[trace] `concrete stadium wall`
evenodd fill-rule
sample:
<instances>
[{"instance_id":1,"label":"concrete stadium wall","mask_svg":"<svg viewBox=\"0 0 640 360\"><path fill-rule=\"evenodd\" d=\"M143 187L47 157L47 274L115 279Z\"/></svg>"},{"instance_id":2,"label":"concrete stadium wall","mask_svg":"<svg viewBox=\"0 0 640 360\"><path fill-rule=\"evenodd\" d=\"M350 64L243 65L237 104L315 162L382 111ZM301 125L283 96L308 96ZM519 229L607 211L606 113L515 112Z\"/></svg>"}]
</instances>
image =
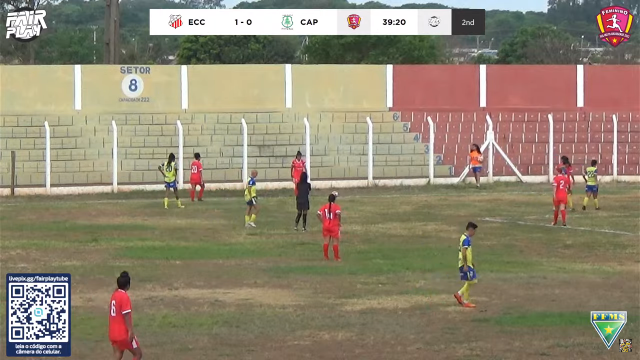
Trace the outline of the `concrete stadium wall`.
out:
<instances>
[{"instance_id":1,"label":"concrete stadium wall","mask_svg":"<svg viewBox=\"0 0 640 360\"><path fill-rule=\"evenodd\" d=\"M44 186L44 121L50 123L52 134L52 186L111 184L112 120L118 124L118 167L120 184L153 184L161 181L156 168L169 152L177 152L176 119L184 123L186 159L199 150L205 159L206 179L223 183L241 183L241 118L249 124L249 166L260 170L266 181L288 182L290 162L296 151L304 149L303 117L308 117L311 124L312 178L316 180L347 181L366 178L366 116L374 121L374 175L376 179L425 179L428 152L435 152L436 176L442 179L459 175L464 168L470 142L483 143L486 129L485 114L490 114L496 123L496 138L523 174L543 179L547 169L545 134L548 130L547 113L555 117L556 154L567 154L578 163L597 155L609 173L613 162L611 116L616 113L620 119L617 147L619 174L633 176L640 174L640 66L606 66L346 65L270 65L162 66L73 65L69 66L0 66L0 187L9 185L9 153L17 151L17 185L37 188ZM430 150L427 114L436 122L435 148ZM498 160L493 173L498 176L514 176L506 164Z\"/></svg>"},{"instance_id":2,"label":"concrete stadium wall","mask_svg":"<svg viewBox=\"0 0 640 360\"><path fill-rule=\"evenodd\" d=\"M83 114L87 115L246 112L314 111L366 112L422 110L437 111L501 110L506 109L531 110L640 111L640 65L603 66L561 65L556 66L500 65L230 65L161 66L76 65L72 66L0 66L0 80L4 86L0 98L0 116L15 116ZM127 92L126 87L132 79L143 83L139 91Z\"/></svg>"}]
</instances>

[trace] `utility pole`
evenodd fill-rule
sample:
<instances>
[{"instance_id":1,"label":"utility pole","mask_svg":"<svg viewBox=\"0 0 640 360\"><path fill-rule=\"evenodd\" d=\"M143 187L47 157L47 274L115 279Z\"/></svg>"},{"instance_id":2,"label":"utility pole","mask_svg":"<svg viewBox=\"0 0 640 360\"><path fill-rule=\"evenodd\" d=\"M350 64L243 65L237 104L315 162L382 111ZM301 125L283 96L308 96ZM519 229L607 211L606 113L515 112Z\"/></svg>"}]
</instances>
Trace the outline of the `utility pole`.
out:
<instances>
[{"instance_id":1,"label":"utility pole","mask_svg":"<svg viewBox=\"0 0 640 360\"><path fill-rule=\"evenodd\" d=\"M93 63L96 64L96 50L97 42L96 31L98 27L99 26L92 25L94 26L90 26L93 30Z\"/></svg>"},{"instance_id":2,"label":"utility pole","mask_svg":"<svg viewBox=\"0 0 640 360\"><path fill-rule=\"evenodd\" d=\"M119 32L119 0L106 0L105 19L105 26L104 59L104 64L118 64L119 62L120 49Z\"/></svg>"}]
</instances>

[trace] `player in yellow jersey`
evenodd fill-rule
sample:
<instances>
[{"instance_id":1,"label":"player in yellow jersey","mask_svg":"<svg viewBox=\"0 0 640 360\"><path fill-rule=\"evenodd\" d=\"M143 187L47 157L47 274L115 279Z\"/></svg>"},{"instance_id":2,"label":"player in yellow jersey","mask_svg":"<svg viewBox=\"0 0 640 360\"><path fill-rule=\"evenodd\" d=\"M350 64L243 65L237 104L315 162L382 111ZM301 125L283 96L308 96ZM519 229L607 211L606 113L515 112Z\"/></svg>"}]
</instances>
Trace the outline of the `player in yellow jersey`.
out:
<instances>
[{"instance_id":1,"label":"player in yellow jersey","mask_svg":"<svg viewBox=\"0 0 640 360\"><path fill-rule=\"evenodd\" d=\"M586 207L588 203L589 197L591 197L594 199L595 209L600 211L598 200L598 194L599 188L598 183L597 164L597 160L591 160L591 166L586 168L583 174L583 178L586 183L586 194L583 203L582 210L586 212Z\"/></svg>"},{"instance_id":2,"label":"player in yellow jersey","mask_svg":"<svg viewBox=\"0 0 640 360\"><path fill-rule=\"evenodd\" d=\"M245 215L245 227L256 227L255 222L257 215L259 211L257 202L256 181L256 177L258 176L258 172L252 169L250 178L247 180L244 192L244 197L247 207L247 211Z\"/></svg>"},{"instance_id":3,"label":"player in yellow jersey","mask_svg":"<svg viewBox=\"0 0 640 360\"><path fill-rule=\"evenodd\" d=\"M172 188L177 202L178 208L184 208L181 203L178 193L178 187L176 181L176 174L177 172L175 159L175 155L171 153L168 158L167 162L162 163L158 168L158 169L164 177L166 193L165 192L164 205L165 209L168 209L169 196Z\"/></svg>"},{"instance_id":4,"label":"player in yellow jersey","mask_svg":"<svg viewBox=\"0 0 640 360\"><path fill-rule=\"evenodd\" d=\"M475 223L469 222L466 227L466 232L460 237L459 252L459 265L460 279L465 282L464 286L457 292L454 295L459 304L467 308L474 308L477 306L469 302L469 290L473 284L477 283L477 276L474 263L473 264L472 243L472 238L475 234L475 232L478 227Z\"/></svg>"}]
</instances>

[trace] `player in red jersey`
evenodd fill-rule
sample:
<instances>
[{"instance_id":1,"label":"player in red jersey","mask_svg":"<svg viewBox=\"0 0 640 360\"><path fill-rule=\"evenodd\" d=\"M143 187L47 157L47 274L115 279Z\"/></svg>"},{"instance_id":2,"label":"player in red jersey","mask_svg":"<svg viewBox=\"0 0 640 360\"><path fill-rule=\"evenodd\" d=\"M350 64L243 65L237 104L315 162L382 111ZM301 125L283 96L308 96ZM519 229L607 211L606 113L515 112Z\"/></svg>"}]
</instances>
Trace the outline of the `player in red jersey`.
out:
<instances>
[{"instance_id":1,"label":"player in red jersey","mask_svg":"<svg viewBox=\"0 0 640 360\"><path fill-rule=\"evenodd\" d=\"M295 158L292 162L291 167L291 174L292 180L294 184L294 193L297 197L297 188L296 184L300 181L300 175L304 172L306 172L306 162L302 158L302 152L298 151Z\"/></svg>"},{"instance_id":2,"label":"player in red jersey","mask_svg":"<svg viewBox=\"0 0 640 360\"><path fill-rule=\"evenodd\" d=\"M190 196L193 203L195 196L196 189L199 185L200 189L198 196L198 201L203 201L203 197L205 186L202 175L203 167L201 161L201 157L200 153L194 153L194 161L192 161L191 166L190 184L191 184Z\"/></svg>"},{"instance_id":3,"label":"player in red jersey","mask_svg":"<svg viewBox=\"0 0 640 360\"><path fill-rule=\"evenodd\" d=\"M554 178L553 182L554 192L554 196L553 200L554 204L554 220L552 225L556 225L557 223L559 211L561 212L562 218L563 226L566 226L566 209L568 192L569 192L571 188L571 184L570 180L567 175L564 174L564 170L561 166L557 168L557 174Z\"/></svg>"},{"instance_id":4,"label":"player in red jersey","mask_svg":"<svg viewBox=\"0 0 640 360\"><path fill-rule=\"evenodd\" d=\"M117 283L118 289L115 290L111 298L110 305L109 328L109 339L112 345L114 354L114 359L121 360L126 349L133 354L133 360L142 360L142 351L139 343L134 333L132 317L132 308L130 299L127 293L130 287L130 277L127 271L123 271L117 279Z\"/></svg>"},{"instance_id":5,"label":"player in red jersey","mask_svg":"<svg viewBox=\"0 0 640 360\"><path fill-rule=\"evenodd\" d=\"M339 205L335 203L337 196L337 192L333 192L328 198L328 203L323 206L318 210L317 215L318 219L323 223L323 236L324 240L323 251L325 260L329 260L329 246L333 241L333 247L334 259L337 261L341 261L339 254L339 247L341 224L341 209Z\"/></svg>"}]
</instances>

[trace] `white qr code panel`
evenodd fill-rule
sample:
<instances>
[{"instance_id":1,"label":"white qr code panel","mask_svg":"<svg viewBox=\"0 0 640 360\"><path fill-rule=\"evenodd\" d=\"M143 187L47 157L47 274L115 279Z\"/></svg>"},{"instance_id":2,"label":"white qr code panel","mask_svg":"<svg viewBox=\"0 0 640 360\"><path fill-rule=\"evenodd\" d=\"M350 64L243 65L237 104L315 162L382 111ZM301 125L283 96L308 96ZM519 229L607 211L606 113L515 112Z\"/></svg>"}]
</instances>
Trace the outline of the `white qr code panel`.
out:
<instances>
[{"instance_id":1,"label":"white qr code panel","mask_svg":"<svg viewBox=\"0 0 640 360\"><path fill-rule=\"evenodd\" d=\"M9 287L8 300L8 339L12 342L36 342L40 343L55 342L69 342L69 288L67 283L10 283Z\"/></svg>"}]
</instances>

